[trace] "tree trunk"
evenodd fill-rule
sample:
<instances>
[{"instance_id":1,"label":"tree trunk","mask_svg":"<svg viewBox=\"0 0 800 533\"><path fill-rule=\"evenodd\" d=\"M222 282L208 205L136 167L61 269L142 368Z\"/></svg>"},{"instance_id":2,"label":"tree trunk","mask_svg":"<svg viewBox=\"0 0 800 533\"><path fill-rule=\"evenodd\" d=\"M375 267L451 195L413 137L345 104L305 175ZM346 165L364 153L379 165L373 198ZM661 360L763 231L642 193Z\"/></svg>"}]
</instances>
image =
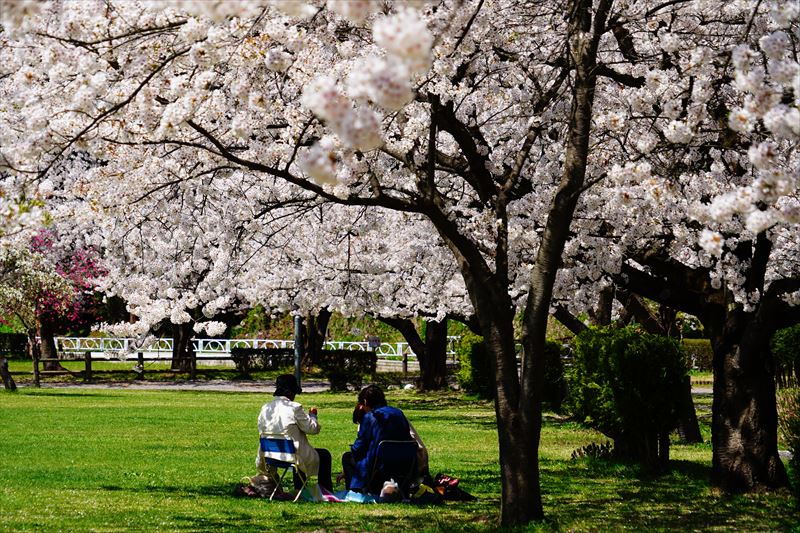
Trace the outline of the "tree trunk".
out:
<instances>
[{"instance_id":1,"label":"tree trunk","mask_svg":"<svg viewBox=\"0 0 800 533\"><path fill-rule=\"evenodd\" d=\"M682 386L683 390L678 411L678 425L677 430L683 442L688 443L699 443L703 442L695 409L693 402L691 380L687 374Z\"/></svg>"},{"instance_id":2,"label":"tree trunk","mask_svg":"<svg viewBox=\"0 0 800 533\"><path fill-rule=\"evenodd\" d=\"M305 355L312 365L319 363L321 359L321 351L324 349L328 326L332 313L326 309L321 309L316 316L311 315L306 318L304 327L305 331L304 339L305 345Z\"/></svg>"},{"instance_id":3,"label":"tree trunk","mask_svg":"<svg viewBox=\"0 0 800 533\"><path fill-rule=\"evenodd\" d=\"M447 386L446 350L447 346L447 319L440 322L428 321L424 342L419 334L413 321L409 319L404 319L385 317L377 317L384 323L396 329L401 333L411 349L417 357L420 367L420 379L418 383L420 390L437 390Z\"/></svg>"},{"instance_id":4,"label":"tree trunk","mask_svg":"<svg viewBox=\"0 0 800 533\"><path fill-rule=\"evenodd\" d=\"M447 339L447 319L440 322L427 321L425 337L425 356L419 360L421 373L420 386L421 390L435 390L442 389L447 387L447 370L446 361Z\"/></svg>"},{"instance_id":5,"label":"tree trunk","mask_svg":"<svg viewBox=\"0 0 800 533\"><path fill-rule=\"evenodd\" d=\"M11 391L16 391L17 387L8 369L8 362L6 358L0 358L0 375L2 376L3 384L5 389Z\"/></svg>"},{"instance_id":6,"label":"tree trunk","mask_svg":"<svg viewBox=\"0 0 800 533\"><path fill-rule=\"evenodd\" d=\"M173 324L173 348L171 369L174 371L191 373L195 355L192 341L193 333L192 324L188 322L181 324Z\"/></svg>"},{"instance_id":7,"label":"tree trunk","mask_svg":"<svg viewBox=\"0 0 800 533\"><path fill-rule=\"evenodd\" d=\"M614 298L614 286L608 286L601 290L598 299L597 308L594 310L590 310L590 315L595 326L607 326L611 324L612 310L612 306Z\"/></svg>"},{"instance_id":8,"label":"tree trunk","mask_svg":"<svg viewBox=\"0 0 800 533\"><path fill-rule=\"evenodd\" d=\"M788 487L788 476L777 451L777 415L773 361L768 345L769 331L759 314L745 314L739 308L727 313L724 324L716 324L711 330L713 352L714 394L712 413L712 481L727 492L734 493L764 488Z\"/></svg>"},{"instance_id":9,"label":"tree trunk","mask_svg":"<svg viewBox=\"0 0 800 533\"><path fill-rule=\"evenodd\" d=\"M486 347L490 354L496 383L495 405L498 433L501 476L501 526L508 526L526 523L544 518L541 495L538 455L541 427L541 406L540 393L535 397L528 397L520 386L513 335L513 315L499 311L510 308L510 302L499 302L495 307L497 318L482 328ZM511 315L503 321L503 314ZM540 372L539 381L543 381Z\"/></svg>"},{"instance_id":10,"label":"tree trunk","mask_svg":"<svg viewBox=\"0 0 800 533\"><path fill-rule=\"evenodd\" d=\"M541 407L544 385L546 331L554 284L575 209L585 181L596 78L595 66L599 41L605 30L606 19L611 6L610 2L600 0L593 17L591 0L575 0L567 9L570 17L569 28L569 47L575 74L563 174L549 210L531 278L530 289L523 316L522 337L523 354L521 384L521 394L516 398L505 398L505 392L512 389L500 380L509 378L497 368L498 390L497 406L507 403L518 408L503 412L498 408L498 424L501 435L501 458L504 451L511 455L510 463L521 457L535 465L532 471L504 472L504 486L501 525L510 526L543 518L539 484L538 451L542 420ZM520 481L517 476L535 476L536 497L531 500L522 497L516 486L508 486L506 481L532 484L532 480ZM518 437L523 441L515 444L517 450L503 448L503 431L513 432L522 427L529 428ZM513 424L510 429L500 422Z\"/></svg>"},{"instance_id":11,"label":"tree trunk","mask_svg":"<svg viewBox=\"0 0 800 533\"><path fill-rule=\"evenodd\" d=\"M49 321L40 318L37 323L37 330L39 341L40 359L42 359L42 369L48 371L65 371L66 369L62 366L58 360L58 356L54 338L54 330L53 326Z\"/></svg>"}]
</instances>

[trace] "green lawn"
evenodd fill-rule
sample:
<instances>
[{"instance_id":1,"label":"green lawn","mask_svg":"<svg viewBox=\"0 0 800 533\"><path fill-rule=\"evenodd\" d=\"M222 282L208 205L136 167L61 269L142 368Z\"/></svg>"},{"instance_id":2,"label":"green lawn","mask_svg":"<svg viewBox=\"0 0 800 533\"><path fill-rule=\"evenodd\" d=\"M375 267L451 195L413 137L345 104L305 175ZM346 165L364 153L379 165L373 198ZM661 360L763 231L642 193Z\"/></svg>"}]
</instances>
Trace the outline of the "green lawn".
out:
<instances>
[{"instance_id":1,"label":"green lawn","mask_svg":"<svg viewBox=\"0 0 800 533\"><path fill-rule=\"evenodd\" d=\"M491 405L451 393L431 395L398 391L389 393L389 402L403 408L429 446L432 473L442 471L462 478L463 488L480 498L474 503L451 502L439 507L416 507L408 505L298 504L233 497L233 490L241 476L253 474L257 438L255 426L260 405L272 398L267 394L24 388L15 393L0 392L0 458L0 531L175 531L495 531L499 507L499 484L494 417ZM569 460L573 449L604 437L553 415L546 417L541 446L543 495L548 522L527 528L551 531L666 530L772 531L798 529L797 512L788 493L726 497L709 488L710 444L673 447L671 473L660 477L641 476L634 466L601 460ZM319 407L323 431L311 441L332 451L335 462L354 437L355 427L350 421L354 394L300 394L298 402Z\"/></svg>"}]
</instances>

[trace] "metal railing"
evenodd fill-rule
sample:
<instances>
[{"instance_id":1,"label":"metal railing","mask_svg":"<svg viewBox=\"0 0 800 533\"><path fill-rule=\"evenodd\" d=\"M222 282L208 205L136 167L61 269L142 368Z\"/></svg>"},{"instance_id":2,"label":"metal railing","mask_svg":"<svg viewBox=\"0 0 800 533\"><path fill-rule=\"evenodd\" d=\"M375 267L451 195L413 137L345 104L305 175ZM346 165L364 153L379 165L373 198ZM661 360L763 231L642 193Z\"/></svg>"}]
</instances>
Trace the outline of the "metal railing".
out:
<instances>
[{"instance_id":1,"label":"metal railing","mask_svg":"<svg viewBox=\"0 0 800 533\"><path fill-rule=\"evenodd\" d=\"M68 356L72 355L83 356L86 352L103 353L121 360L137 359L137 353L144 353L150 358L158 358L170 359L173 347L173 338L159 338L144 346L139 346L135 338L99 337L55 337L56 348L59 355ZM200 339L192 339L195 354L200 357L229 356L233 348L272 348L293 349L295 341L276 339ZM395 343L382 343L374 348L379 359L390 361L395 359L412 358L416 361L416 355L405 341ZM373 347L368 341L326 341L326 349L337 349L371 351ZM456 363L455 345L460 336L449 336L447 350L448 362Z\"/></svg>"}]
</instances>

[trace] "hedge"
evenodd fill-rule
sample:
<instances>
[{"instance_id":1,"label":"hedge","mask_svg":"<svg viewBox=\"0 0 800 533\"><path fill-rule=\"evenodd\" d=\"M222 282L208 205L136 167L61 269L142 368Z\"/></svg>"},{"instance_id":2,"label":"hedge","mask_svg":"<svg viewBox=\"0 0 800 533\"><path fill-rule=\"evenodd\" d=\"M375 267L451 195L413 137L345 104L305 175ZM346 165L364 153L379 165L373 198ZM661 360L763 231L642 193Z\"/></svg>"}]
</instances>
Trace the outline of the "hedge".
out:
<instances>
[{"instance_id":1,"label":"hedge","mask_svg":"<svg viewBox=\"0 0 800 533\"><path fill-rule=\"evenodd\" d=\"M246 375L255 370L272 370L293 365L294 361L294 350L290 348L251 348L235 347L231 349L231 356L237 369L241 374Z\"/></svg>"},{"instance_id":2,"label":"hedge","mask_svg":"<svg viewBox=\"0 0 800 533\"><path fill-rule=\"evenodd\" d=\"M349 383L356 389L360 389L365 375L374 376L377 368L377 355L372 351L350 350L322 350L320 354L319 367L328 376L330 383L330 390L335 391L346 391Z\"/></svg>"},{"instance_id":3,"label":"hedge","mask_svg":"<svg viewBox=\"0 0 800 533\"><path fill-rule=\"evenodd\" d=\"M709 339L684 339L680 342L686 355L690 368L694 370L709 371L713 370L713 351Z\"/></svg>"}]
</instances>

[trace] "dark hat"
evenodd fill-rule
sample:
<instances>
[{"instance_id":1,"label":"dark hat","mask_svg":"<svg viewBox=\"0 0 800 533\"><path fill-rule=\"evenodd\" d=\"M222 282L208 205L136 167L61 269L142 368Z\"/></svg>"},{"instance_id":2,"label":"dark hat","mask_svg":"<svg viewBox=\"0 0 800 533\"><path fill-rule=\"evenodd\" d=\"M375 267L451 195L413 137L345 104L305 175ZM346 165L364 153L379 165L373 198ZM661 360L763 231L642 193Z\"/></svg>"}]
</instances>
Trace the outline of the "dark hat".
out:
<instances>
[{"instance_id":1,"label":"dark hat","mask_svg":"<svg viewBox=\"0 0 800 533\"><path fill-rule=\"evenodd\" d=\"M274 396L286 396L291 395L293 396L303 391L302 390L294 376L290 374L285 374L277 376L276 380Z\"/></svg>"}]
</instances>

